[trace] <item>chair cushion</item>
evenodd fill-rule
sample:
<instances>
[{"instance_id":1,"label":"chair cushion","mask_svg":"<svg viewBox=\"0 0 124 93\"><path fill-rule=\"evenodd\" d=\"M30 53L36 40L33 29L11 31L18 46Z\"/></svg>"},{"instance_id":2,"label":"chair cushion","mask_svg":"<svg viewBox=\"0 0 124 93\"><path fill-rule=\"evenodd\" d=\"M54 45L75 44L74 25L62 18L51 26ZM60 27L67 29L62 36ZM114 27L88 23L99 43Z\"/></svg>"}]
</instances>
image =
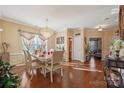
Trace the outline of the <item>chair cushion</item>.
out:
<instances>
[{"instance_id":1,"label":"chair cushion","mask_svg":"<svg viewBox=\"0 0 124 93\"><path fill-rule=\"evenodd\" d=\"M58 69L62 67L60 63L54 63L52 68L51 63L48 63L46 67L47 69L52 70L50 69L54 70Z\"/></svg>"}]
</instances>

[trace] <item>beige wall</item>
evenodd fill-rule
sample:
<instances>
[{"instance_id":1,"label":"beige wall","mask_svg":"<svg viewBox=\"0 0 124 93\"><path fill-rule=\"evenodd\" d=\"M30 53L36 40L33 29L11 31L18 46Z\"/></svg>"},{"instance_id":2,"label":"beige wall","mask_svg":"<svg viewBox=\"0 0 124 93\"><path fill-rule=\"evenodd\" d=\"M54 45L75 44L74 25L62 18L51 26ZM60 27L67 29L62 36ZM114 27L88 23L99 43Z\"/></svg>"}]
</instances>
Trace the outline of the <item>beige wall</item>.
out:
<instances>
[{"instance_id":1,"label":"beige wall","mask_svg":"<svg viewBox=\"0 0 124 93\"><path fill-rule=\"evenodd\" d=\"M11 64L17 64L22 62L23 60L24 62L24 57L22 55L23 51L22 50L21 39L18 32L19 29L29 32L31 32L35 33L39 32L39 30L30 26L19 24L13 22L2 20L0 20L1 23L2 21L2 25L4 30L3 32L0 32L0 44L1 42L7 42L9 45L8 53L9 51L11 54L11 59L10 57L11 61ZM52 36L48 39L48 49L55 48L55 38L56 37ZM0 45L0 49L1 47L1 43ZM1 52L1 49L0 50Z\"/></svg>"},{"instance_id":2,"label":"beige wall","mask_svg":"<svg viewBox=\"0 0 124 93\"><path fill-rule=\"evenodd\" d=\"M48 40L48 50L51 49L55 49L55 34L51 36Z\"/></svg>"},{"instance_id":3,"label":"beige wall","mask_svg":"<svg viewBox=\"0 0 124 93\"><path fill-rule=\"evenodd\" d=\"M86 53L85 51L88 46L88 44L87 46L89 38L94 37L101 38L102 40L102 59L104 59L104 58L108 53L112 38L115 34L115 31L117 30L108 31L104 31L100 32L96 31L89 31L82 28L83 29L79 28L81 29L77 28L79 29L68 29L68 37L72 37L73 39L74 35L74 34L79 33L81 33L82 39L82 45L83 43L82 47L82 51L80 52L82 52L82 56L85 55L84 57L85 59ZM85 41L85 37L86 39L86 44ZM73 59L73 55L72 53L72 57Z\"/></svg>"},{"instance_id":4,"label":"beige wall","mask_svg":"<svg viewBox=\"0 0 124 93\"><path fill-rule=\"evenodd\" d=\"M1 31L0 33L0 46L2 41L1 38ZM0 47L0 53L2 50L1 45Z\"/></svg>"},{"instance_id":5,"label":"beige wall","mask_svg":"<svg viewBox=\"0 0 124 93\"><path fill-rule=\"evenodd\" d=\"M20 37L18 31L20 29L25 30L23 31L34 32L34 33L37 32L35 33L39 32L39 30L29 26L19 24L11 22L5 21L2 20L2 22L4 30L5 31L1 32L1 36L2 42L7 42L9 45L9 50L8 51L13 53L17 53L22 52L21 38ZM55 44L54 41L55 39L53 35L49 40L48 38L48 48L55 48Z\"/></svg>"},{"instance_id":6,"label":"beige wall","mask_svg":"<svg viewBox=\"0 0 124 93\"><path fill-rule=\"evenodd\" d=\"M64 46L65 50L64 57L65 61L68 61L68 51L67 40L68 42L67 37L67 30L63 30L65 31L58 32L56 33L55 38L55 48L57 51L57 44L56 43L57 37L64 37Z\"/></svg>"},{"instance_id":7,"label":"beige wall","mask_svg":"<svg viewBox=\"0 0 124 93\"><path fill-rule=\"evenodd\" d=\"M97 39L97 37L102 39L102 58L103 60L106 54L107 56L109 49L110 45L113 35L114 37L115 31L104 31L100 32L96 31L85 31L85 35L84 36L86 37L86 41L88 45L89 38L96 37ZM86 46L87 46L87 45L86 44Z\"/></svg>"},{"instance_id":8,"label":"beige wall","mask_svg":"<svg viewBox=\"0 0 124 93\"><path fill-rule=\"evenodd\" d=\"M0 46L2 42L1 33L0 31L0 33ZM2 23L0 19L0 28L3 26L1 25ZM2 50L1 45L0 47L0 53Z\"/></svg>"},{"instance_id":9,"label":"beige wall","mask_svg":"<svg viewBox=\"0 0 124 93\"><path fill-rule=\"evenodd\" d=\"M67 50L67 30L63 30L65 31L57 32L55 37L56 38L59 37L64 37L64 42L65 50ZM56 42L56 40L58 39L55 39L55 44ZM57 48L57 43L56 45L56 50Z\"/></svg>"},{"instance_id":10,"label":"beige wall","mask_svg":"<svg viewBox=\"0 0 124 93\"><path fill-rule=\"evenodd\" d=\"M36 32L38 31L30 27L18 24L10 22L5 21L1 21L3 22L3 26L4 30L2 33L2 42L7 42L9 45L9 50L7 50L11 53L17 53L22 52L21 38L20 37L18 31L20 29L31 32Z\"/></svg>"},{"instance_id":11,"label":"beige wall","mask_svg":"<svg viewBox=\"0 0 124 93\"><path fill-rule=\"evenodd\" d=\"M104 58L109 52L110 46L112 39L115 34L115 31L108 31L110 32L105 31L103 34L103 38L102 36L103 40L103 54L102 52L103 56Z\"/></svg>"},{"instance_id":12,"label":"beige wall","mask_svg":"<svg viewBox=\"0 0 124 93\"><path fill-rule=\"evenodd\" d=\"M52 49L50 48L56 49L56 38L62 36L66 37L65 38L65 44L66 60L68 60L68 38L71 37L73 38L75 33L79 33L80 32L82 37L82 41L84 44L84 37L86 37L87 41L89 37L101 37L102 39L102 41L103 45L102 43L103 53L102 51L103 57L108 53L109 47L111 40L112 36L113 38L114 32L115 31L105 31L101 32L95 31L84 31L84 29L75 29L72 31L71 31L68 29L67 29L61 32L59 32L55 34L50 38L48 40L48 49ZM29 26L19 24L11 22L0 20L0 23L4 24L3 25L4 31L2 32L0 32L0 43L3 42L7 42L10 46L9 45L9 49L8 51L12 53L20 53L22 52L22 48L21 41L20 37L18 33L18 29L21 29L25 31L34 32L39 32L39 30ZM85 48L83 48L87 45L83 45L82 49L82 53L83 53ZM1 50L1 43L0 45L0 52Z\"/></svg>"},{"instance_id":13,"label":"beige wall","mask_svg":"<svg viewBox=\"0 0 124 93\"><path fill-rule=\"evenodd\" d=\"M74 31L71 31L69 28L67 31L67 36L69 37L73 37Z\"/></svg>"}]
</instances>

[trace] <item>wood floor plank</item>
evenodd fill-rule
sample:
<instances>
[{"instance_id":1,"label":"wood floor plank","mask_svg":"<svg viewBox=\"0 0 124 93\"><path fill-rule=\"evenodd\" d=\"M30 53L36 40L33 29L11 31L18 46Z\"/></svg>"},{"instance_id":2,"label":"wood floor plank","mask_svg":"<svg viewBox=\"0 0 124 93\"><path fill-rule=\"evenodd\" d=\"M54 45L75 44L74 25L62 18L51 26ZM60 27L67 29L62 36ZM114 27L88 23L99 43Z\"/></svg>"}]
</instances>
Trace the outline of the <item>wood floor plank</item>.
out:
<instances>
[{"instance_id":1,"label":"wood floor plank","mask_svg":"<svg viewBox=\"0 0 124 93\"><path fill-rule=\"evenodd\" d=\"M37 70L36 76L35 74L32 78L25 72L24 66L20 66L14 69L14 72L20 75L22 80L21 83L20 87L25 88L96 88L94 87L99 88L101 88L106 87L106 83L104 79L103 66L103 62L102 62L99 60L94 61L92 59L90 62L86 62L82 63L77 61L68 62L63 64L64 72L63 77L61 77L59 69L58 71L53 73L53 78L54 82L52 84L50 81L50 73L47 73L46 77L43 76L40 72L40 70Z\"/></svg>"}]
</instances>

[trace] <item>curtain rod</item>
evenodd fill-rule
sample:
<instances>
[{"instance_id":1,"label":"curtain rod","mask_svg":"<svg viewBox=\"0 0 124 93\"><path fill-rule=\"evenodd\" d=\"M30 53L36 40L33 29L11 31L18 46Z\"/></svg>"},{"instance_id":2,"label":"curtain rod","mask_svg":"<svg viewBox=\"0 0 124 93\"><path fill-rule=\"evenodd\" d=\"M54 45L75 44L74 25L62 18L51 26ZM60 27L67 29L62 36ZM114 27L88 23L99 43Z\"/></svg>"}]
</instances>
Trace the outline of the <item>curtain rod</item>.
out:
<instances>
[{"instance_id":1,"label":"curtain rod","mask_svg":"<svg viewBox=\"0 0 124 93\"><path fill-rule=\"evenodd\" d=\"M35 33L26 31L19 29L18 32L22 32L34 34L44 36L40 33ZM52 35L48 38L46 39L48 39L57 33L53 33L53 35Z\"/></svg>"},{"instance_id":2,"label":"curtain rod","mask_svg":"<svg viewBox=\"0 0 124 93\"><path fill-rule=\"evenodd\" d=\"M34 34L41 35L40 33L35 33L26 31L19 29L18 32L22 32Z\"/></svg>"}]
</instances>

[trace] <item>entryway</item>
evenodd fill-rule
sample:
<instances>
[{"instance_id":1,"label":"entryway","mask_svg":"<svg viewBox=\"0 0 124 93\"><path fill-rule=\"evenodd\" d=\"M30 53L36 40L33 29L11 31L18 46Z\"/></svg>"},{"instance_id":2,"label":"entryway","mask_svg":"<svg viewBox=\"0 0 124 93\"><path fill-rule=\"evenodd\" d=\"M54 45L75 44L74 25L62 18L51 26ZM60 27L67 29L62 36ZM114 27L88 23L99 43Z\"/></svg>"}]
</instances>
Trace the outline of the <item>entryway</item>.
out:
<instances>
[{"instance_id":1,"label":"entryway","mask_svg":"<svg viewBox=\"0 0 124 93\"><path fill-rule=\"evenodd\" d=\"M92 56L96 59L101 59L102 55L102 42L101 38L89 38L89 51L91 55Z\"/></svg>"}]
</instances>

